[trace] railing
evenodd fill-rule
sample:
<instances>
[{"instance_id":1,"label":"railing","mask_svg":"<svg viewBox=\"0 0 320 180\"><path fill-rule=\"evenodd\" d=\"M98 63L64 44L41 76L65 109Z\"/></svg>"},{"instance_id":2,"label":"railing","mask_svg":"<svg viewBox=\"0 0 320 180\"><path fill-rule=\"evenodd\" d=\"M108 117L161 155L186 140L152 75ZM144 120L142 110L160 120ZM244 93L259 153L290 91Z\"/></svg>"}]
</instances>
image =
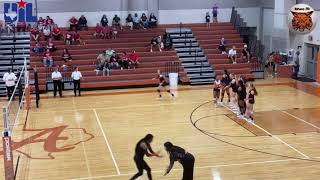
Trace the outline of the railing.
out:
<instances>
[{"instance_id":1,"label":"railing","mask_svg":"<svg viewBox=\"0 0 320 180\"><path fill-rule=\"evenodd\" d=\"M58 71L61 73L62 77L62 82L71 82L73 81L71 77L72 72L73 70L73 66L69 66L65 67L58 67ZM55 71L56 67L47 67L46 70L46 83L50 83L52 82L51 73Z\"/></svg>"},{"instance_id":2,"label":"railing","mask_svg":"<svg viewBox=\"0 0 320 180\"><path fill-rule=\"evenodd\" d=\"M169 74L170 73L179 73L180 69L180 63L178 62L169 62L165 63L165 74L168 78Z\"/></svg>"}]
</instances>

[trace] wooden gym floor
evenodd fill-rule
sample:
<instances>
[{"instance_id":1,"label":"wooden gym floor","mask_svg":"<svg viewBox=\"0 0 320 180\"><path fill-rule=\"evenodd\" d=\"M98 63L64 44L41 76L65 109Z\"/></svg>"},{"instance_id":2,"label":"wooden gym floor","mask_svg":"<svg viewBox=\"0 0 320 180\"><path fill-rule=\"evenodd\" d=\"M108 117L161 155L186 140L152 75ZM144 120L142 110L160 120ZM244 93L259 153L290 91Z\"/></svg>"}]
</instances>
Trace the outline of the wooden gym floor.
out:
<instances>
[{"instance_id":1,"label":"wooden gym floor","mask_svg":"<svg viewBox=\"0 0 320 180\"><path fill-rule=\"evenodd\" d=\"M290 180L299 179L316 179L320 178L320 114L320 88L309 83L302 83L287 79L271 79L255 82L259 94L255 108L255 124L250 124L245 121L237 119L226 107L215 108L212 103L212 92L210 86L192 87L186 86L180 87L178 99L172 100L166 93L163 100L157 100L157 95L154 88L84 92L82 97L73 97L72 92L64 92L64 98L52 98L52 94L42 95L40 110L33 107L29 113L25 128L23 128L26 112L21 112L18 126L15 127L13 138L15 142L13 149L15 161L20 156L17 176L17 180L60 180L64 179L83 180L128 180L136 171L135 165L133 161L135 143L149 132L155 136L152 146L154 150L160 150L164 156L162 159L152 158L146 158L153 171L153 179L170 180L180 180L182 172L180 164L176 163L171 173L167 177L162 176L168 163L168 158L163 148L163 143L168 140L192 153L196 157L195 170L195 180L249 180L286 179ZM2 162L0 176L4 178ZM145 174L140 180L148 179Z\"/></svg>"}]
</instances>

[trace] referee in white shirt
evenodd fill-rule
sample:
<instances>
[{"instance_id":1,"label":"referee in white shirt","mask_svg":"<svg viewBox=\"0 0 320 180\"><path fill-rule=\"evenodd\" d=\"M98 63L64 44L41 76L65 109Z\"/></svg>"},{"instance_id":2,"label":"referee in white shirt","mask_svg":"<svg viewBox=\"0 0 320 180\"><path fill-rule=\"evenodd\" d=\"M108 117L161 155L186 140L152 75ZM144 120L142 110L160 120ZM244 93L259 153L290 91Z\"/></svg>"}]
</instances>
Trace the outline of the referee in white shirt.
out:
<instances>
[{"instance_id":1,"label":"referee in white shirt","mask_svg":"<svg viewBox=\"0 0 320 180\"><path fill-rule=\"evenodd\" d=\"M80 71L78 71L78 67L74 67L74 71L72 73L71 78L73 79L74 89L74 95L77 96L76 92L78 88L78 93L80 97L81 95L80 81L84 78L82 78L82 75Z\"/></svg>"},{"instance_id":2,"label":"referee in white shirt","mask_svg":"<svg viewBox=\"0 0 320 180\"><path fill-rule=\"evenodd\" d=\"M54 88L54 97L56 97L57 91L57 86L58 88L60 97L62 97L62 76L60 72L58 71L58 67L56 67L54 72L52 72L52 77Z\"/></svg>"},{"instance_id":3,"label":"referee in white shirt","mask_svg":"<svg viewBox=\"0 0 320 180\"><path fill-rule=\"evenodd\" d=\"M5 73L3 77L3 81L5 82L7 91L8 98L8 102L9 101L12 94L14 90L15 86L15 82L17 78L15 74L11 71L13 70L9 68L8 70L9 71Z\"/></svg>"}]
</instances>

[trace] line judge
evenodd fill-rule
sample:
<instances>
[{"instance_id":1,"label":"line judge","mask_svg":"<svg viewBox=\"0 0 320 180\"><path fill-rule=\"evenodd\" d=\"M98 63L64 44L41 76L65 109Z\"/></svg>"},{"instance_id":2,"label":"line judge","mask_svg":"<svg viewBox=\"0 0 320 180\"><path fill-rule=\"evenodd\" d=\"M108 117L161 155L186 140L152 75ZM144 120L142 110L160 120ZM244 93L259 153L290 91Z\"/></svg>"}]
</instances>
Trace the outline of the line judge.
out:
<instances>
[{"instance_id":1,"label":"line judge","mask_svg":"<svg viewBox=\"0 0 320 180\"><path fill-rule=\"evenodd\" d=\"M78 88L78 92L79 96L81 96L81 92L80 81L83 80L81 72L78 69L78 67L74 67L74 71L72 72L71 77L73 79L74 89L74 95L77 96L77 93L76 92Z\"/></svg>"},{"instance_id":2,"label":"line judge","mask_svg":"<svg viewBox=\"0 0 320 180\"><path fill-rule=\"evenodd\" d=\"M54 89L54 97L56 97L57 91L57 87L59 91L59 96L62 97L62 76L58 69L58 67L56 67L54 71L53 73L52 71L52 76L51 76L53 81Z\"/></svg>"}]
</instances>

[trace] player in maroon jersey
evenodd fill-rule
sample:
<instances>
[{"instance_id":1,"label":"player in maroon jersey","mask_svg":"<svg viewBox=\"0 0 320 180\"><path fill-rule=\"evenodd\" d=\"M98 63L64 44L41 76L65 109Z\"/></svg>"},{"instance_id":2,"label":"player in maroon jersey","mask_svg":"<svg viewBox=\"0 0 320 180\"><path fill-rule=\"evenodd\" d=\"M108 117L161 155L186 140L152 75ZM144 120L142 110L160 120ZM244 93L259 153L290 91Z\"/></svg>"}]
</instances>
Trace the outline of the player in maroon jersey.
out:
<instances>
[{"instance_id":1,"label":"player in maroon jersey","mask_svg":"<svg viewBox=\"0 0 320 180\"><path fill-rule=\"evenodd\" d=\"M157 90L157 91L159 94L159 98L162 98L161 89L163 89L167 91L173 98L174 96L173 92L172 94L171 92L168 88L167 90L167 83L164 76L162 75L159 69L158 68L157 74L158 74L156 78L152 78L154 79L158 79L159 80L159 84Z\"/></svg>"}]
</instances>

